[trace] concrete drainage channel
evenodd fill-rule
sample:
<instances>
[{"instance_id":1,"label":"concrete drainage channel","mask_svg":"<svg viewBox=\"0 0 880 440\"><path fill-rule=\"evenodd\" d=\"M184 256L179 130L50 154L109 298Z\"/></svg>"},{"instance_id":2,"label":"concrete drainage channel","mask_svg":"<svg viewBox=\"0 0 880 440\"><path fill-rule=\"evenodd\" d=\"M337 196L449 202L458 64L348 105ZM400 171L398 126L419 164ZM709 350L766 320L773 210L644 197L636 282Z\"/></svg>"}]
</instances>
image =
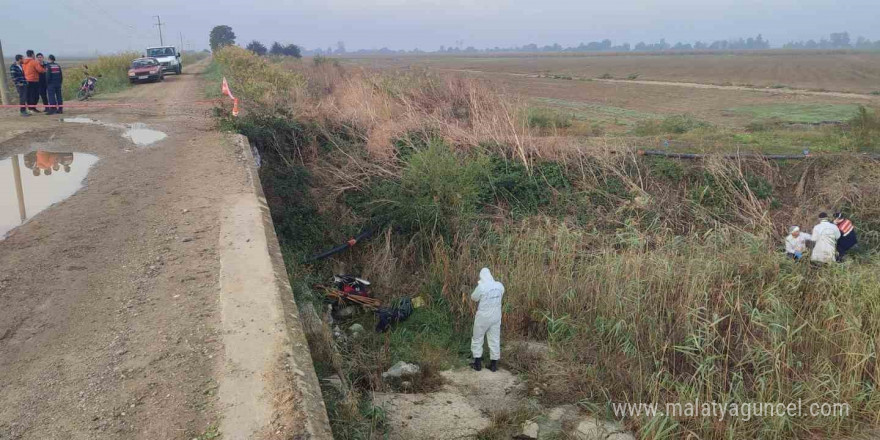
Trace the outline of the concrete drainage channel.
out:
<instances>
[{"instance_id":1,"label":"concrete drainage channel","mask_svg":"<svg viewBox=\"0 0 880 440\"><path fill-rule=\"evenodd\" d=\"M253 188L252 193L228 195L222 215L219 246L221 263L220 286L221 318L226 359L219 379L219 396L222 419L220 429L224 439L333 439L322 395L286 272L270 213L258 175L254 157L247 139L241 135L231 135L232 141L245 158L248 178Z\"/></svg>"}]
</instances>

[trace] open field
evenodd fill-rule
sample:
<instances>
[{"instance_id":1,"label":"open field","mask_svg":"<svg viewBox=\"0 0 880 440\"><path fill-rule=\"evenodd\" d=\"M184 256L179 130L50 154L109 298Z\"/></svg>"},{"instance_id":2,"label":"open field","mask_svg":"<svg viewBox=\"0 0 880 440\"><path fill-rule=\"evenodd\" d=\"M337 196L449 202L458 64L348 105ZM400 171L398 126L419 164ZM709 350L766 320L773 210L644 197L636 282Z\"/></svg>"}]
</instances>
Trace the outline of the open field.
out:
<instances>
[{"instance_id":1,"label":"open field","mask_svg":"<svg viewBox=\"0 0 880 440\"><path fill-rule=\"evenodd\" d=\"M581 54L453 56L374 57L355 59L359 62L385 67L392 66L423 66L439 69L472 70L496 73L513 73L535 75L552 75L591 78L598 78L606 74L613 78L626 79L634 74L640 80L687 82L721 85L744 85L762 87L776 87L783 86L803 89L869 93L880 90L880 53L833 53L823 52L771 51L766 52L689 54Z\"/></svg>"},{"instance_id":2,"label":"open field","mask_svg":"<svg viewBox=\"0 0 880 440\"><path fill-rule=\"evenodd\" d=\"M509 96L524 100L534 118L547 134L574 137L624 137L633 144L648 148L664 145L683 151L730 151L743 149L779 153L795 153L808 149L812 151L835 151L851 147L848 137L841 136L837 127L855 117L860 106L875 108L880 106L880 94L869 93L880 86L880 55L871 53L812 53L779 51L766 53L659 55L574 55L568 54L458 57L454 56L367 57L343 59L345 64L389 71L414 72L425 70L440 75L464 75L484 80ZM649 127L664 119L686 115L704 126L699 130L677 129L669 133Z\"/></svg>"}]
</instances>

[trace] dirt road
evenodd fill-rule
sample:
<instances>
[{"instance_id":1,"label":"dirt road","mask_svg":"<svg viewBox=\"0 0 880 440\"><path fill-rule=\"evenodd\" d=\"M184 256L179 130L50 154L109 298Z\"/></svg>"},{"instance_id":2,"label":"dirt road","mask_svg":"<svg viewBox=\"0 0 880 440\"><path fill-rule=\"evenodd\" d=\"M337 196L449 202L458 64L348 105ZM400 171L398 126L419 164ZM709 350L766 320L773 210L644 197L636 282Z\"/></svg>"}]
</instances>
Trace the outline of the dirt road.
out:
<instances>
[{"instance_id":1,"label":"dirt road","mask_svg":"<svg viewBox=\"0 0 880 440\"><path fill-rule=\"evenodd\" d=\"M90 118L106 125L63 122L56 116L19 117L14 110L0 113L0 160L37 150L83 153L98 156L81 191L36 215L0 241L0 403L0 439L175 439L212 438L218 422L216 374L224 358L218 315L218 259L219 215L224 195L249 190L240 151L213 128L208 107L183 106L176 104L202 98L204 87L197 64L180 77L169 76L164 83L139 85L123 93L106 97L103 102L138 104L135 108L67 109L65 118ZM127 129L157 130L168 136L150 145L136 145ZM1 175L0 194L13 184L12 176ZM35 177L45 183L65 174L57 167L54 174ZM85 166L76 154L70 168ZM34 195L25 181L24 199ZM30 178L31 168L20 171Z\"/></svg>"}]
</instances>

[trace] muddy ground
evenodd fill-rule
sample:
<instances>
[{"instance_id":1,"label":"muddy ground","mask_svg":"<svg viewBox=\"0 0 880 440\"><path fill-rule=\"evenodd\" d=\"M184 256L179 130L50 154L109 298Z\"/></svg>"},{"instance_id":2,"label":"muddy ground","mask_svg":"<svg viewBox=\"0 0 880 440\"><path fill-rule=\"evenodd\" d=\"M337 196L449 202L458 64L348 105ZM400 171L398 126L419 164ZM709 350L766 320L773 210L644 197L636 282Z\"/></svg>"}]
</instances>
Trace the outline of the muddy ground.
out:
<instances>
[{"instance_id":1,"label":"muddy ground","mask_svg":"<svg viewBox=\"0 0 880 440\"><path fill-rule=\"evenodd\" d=\"M192 66L183 76L168 76L164 83L139 85L118 95L99 97L94 103L134 104L130 107L66 109L64 117L86 117L118 126L66 123L58 116L19 117L15 109L0 112L0 160L37 150L86 153L99 157L78 193L28 219L0 243L0 403L0 439L189 439L214 432L218 419L216 374L222 364L223 348L218 332L218 252L219 216L224 195L250 190L241 165L242 155L216 131L209 114L210 106L186 104L202 97L205 86L199 75L205 64ZM149 145L138 145L119 128L136 122L168 136ZM14 178L0 175L0 190L7 191Z\"/></svg>"}]
</instances>

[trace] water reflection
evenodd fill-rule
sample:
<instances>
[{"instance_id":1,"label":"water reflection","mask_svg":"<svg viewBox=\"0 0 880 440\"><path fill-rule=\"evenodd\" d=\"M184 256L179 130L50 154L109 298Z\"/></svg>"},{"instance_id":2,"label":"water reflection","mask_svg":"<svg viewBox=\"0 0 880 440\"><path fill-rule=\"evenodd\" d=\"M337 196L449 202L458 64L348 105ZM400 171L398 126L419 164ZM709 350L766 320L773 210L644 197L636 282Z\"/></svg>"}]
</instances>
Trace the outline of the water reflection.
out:
<instances>
[{"instance_id":1,"label":"water reflection","mask_svg":"<svg viewBox=\"0 0 880 440\"><path fill-rule=\"evenodd\" d=\"M58 171L62 166L65 173L70 173L74 157L74 153L59 153L42 151L30 152L24 156L24 166L32 170L34 176L40 176L41 171L46 176L51 175L53 171Z\"/></svg>"},{"instance_id":2,"label":"water reflection","mask_svg":"<svg viewBox=\"0 0 880 440\"><path fill-rule=\"evenodd\" d=\"M22 156L16 155L0 161L0 182L6 181L12 184L0 184L0 241L12 229L22 224L46 208L69 197L78 191L91 166L98 161L98 157L90 154L65 152L52 152L39 150ZM30 173L21 169L30 169Z\"/></svg>"}]
</instances>

